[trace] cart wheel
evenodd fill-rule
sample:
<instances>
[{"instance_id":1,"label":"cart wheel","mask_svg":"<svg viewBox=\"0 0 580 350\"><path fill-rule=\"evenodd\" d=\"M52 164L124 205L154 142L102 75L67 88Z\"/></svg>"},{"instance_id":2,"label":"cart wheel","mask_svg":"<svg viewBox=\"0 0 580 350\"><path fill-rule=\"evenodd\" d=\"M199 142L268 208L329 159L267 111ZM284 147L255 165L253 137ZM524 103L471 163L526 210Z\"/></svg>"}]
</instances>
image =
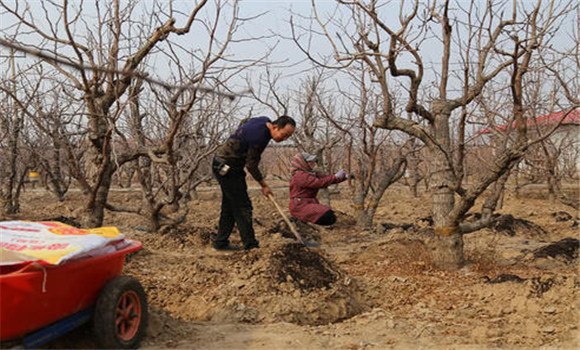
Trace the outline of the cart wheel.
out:
<instances>
[{"instance_id":1,"label":"cart wheel","mask_svg":"<svg viewBox=\"0 0 580 350\"><path fill-rule=\"evenodd\" d=\"M118 276L109 282L102 291L96 303L94 319L94 332L97 343L103 348L114 349L128 349L137 348L146 331L148 316L147 302L145 293L141 285L137 279L127 276Z\"/></svg>"}]
</instances>

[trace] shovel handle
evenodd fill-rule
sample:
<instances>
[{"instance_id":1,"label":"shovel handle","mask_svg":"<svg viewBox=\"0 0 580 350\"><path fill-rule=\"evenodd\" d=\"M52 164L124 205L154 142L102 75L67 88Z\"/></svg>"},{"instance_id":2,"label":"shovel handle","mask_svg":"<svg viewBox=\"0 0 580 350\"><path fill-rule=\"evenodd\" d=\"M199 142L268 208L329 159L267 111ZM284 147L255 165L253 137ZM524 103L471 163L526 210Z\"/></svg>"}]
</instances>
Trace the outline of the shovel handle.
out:
<instances>
[{"instance_id":1,"label":"shovel handle","mask_svg":"<svg viewBox=\"0 0 580 350\"><path fill-rule=\"evenodd\" d=\"M286 223L289 227L292 232L299 242L303 244L304 245L306 245L305 241L302 238L298 232L288 218L284 213L281 208L275 200L272 194L268 194L268 198L273 202L278 211L281 215Z\"/></svg>"}]
</instances>

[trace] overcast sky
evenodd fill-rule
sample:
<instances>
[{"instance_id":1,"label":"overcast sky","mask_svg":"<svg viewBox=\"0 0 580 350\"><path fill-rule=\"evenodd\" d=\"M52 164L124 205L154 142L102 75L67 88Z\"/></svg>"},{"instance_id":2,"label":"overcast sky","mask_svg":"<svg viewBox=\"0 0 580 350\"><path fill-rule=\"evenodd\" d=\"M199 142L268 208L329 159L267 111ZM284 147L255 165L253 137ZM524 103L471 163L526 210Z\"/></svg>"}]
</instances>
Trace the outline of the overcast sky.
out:
<instances>
[{"instance_id":1,"label":"overcast sky","mask_svg":"<svg viewBox=\"0 0 580 350\"><path fill-rule=\"evenodd\" d=\"M270 48L275 46L273 53L267 60L275 63L275 72L281 74L284 78L284 84L288 87L296 87L298 80L306 76L311 66L304 55L290 39L291 35L289 21L292 15L301 25L308 25L308 20L304 17L310 17L312 13L311 1L302 0L288 1L278 0L241 0L240 5L240 17L246 18L261 16L251 21L244 23L237 34L236 38L254 38L263 37L258 41L247 41L232 45L230 55L236 59L254 59L262 56ZM434 66L437 71L440 64L439 59L437 32L430 41L425 43L422 52L426 70ZM396 28L398 21L398 15L400 0L378 2L384 6L380 14L382 20ZM562 47L570 46L572 42L569 35L577 29L577 21L572 15L569 22L563 21L564 27L556 41ZM185 45L195 46L197 42L202 51L207 45L199 31L193 31L183 36L172 38ZM337 3L332 0L317 0L316 5L320 14L324 17L331 12L337 18L343 15L345 19L350 16L345 12L333 13ZM319 40L311 43L311 47L321 55L327 55L330 51L330 45L324 40ZM45 20L40 0L30 0L31 11L39 21ZM13 22L10 16L3 11L0 15L0 26L4 35L10 34L7 30ZM184 13L189 13L193 6L191 0L176 0L173 7L180 10ZM95 14L90 11L93 2L84 0L85 11L84 16L89 20ZM205 10L206 15L211 18L214 2L210 1ZM25 0L0 0L7 3L17 3L22 7ZM152 73L159 74L162 80L164 69L162 65ZM468 0L455 2L452 7L457 8L458 4L465 6L469 4ZM138 4L151 7L152 1L144 0ZM523 4L535 4L534 0L521 0ZM258 69L252 72L253 77L259 75L262 71ZM476 0L477 4L484 5L487 0ZM81 1L73 0L71 6L77 6ZM7 68L7 60L2 61L3 68ZM176 24L184 25L184 17ZM312 28L319 31L318 26Z\"/></svg>"}]
</instances>

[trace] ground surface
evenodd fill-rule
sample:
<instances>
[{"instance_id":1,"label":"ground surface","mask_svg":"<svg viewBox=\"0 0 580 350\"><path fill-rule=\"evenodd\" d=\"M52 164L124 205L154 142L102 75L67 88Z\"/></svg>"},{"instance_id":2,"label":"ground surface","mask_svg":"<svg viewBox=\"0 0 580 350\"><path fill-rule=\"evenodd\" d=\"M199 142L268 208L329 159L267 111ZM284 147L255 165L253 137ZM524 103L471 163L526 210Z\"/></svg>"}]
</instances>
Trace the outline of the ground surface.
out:
<instances>
[{"instance_id":1,"label":"ground surface","mask_svg":"<svg viewBox=\"0 0 580 350\"><path fill-rule=\"evenodd\" d=\"M428 225L429 197L412 198L404 186L389 189L377 211L375 230L359 231L353 225L352 209L347 199L333 199L332 205L341 212L338 223L332 228L298 225L299 232L323 245L320 249L309 249L294 243L273 204L256 192L252 192L256 233L262 248L250 252L220 253L212 251L209 244L219 218L219 195L209 190L190 202L190 214L185 224L153 234L136 231L142 220L129 214L107 213L105 226L115 225L129 237L143 242L144 249L130 257L124 272L139 279L147 292L150 306L149 329L141 348L226 349L517 349L539 348L576 349L580 348L578 250L578 212L530 194L519 199L508 194L500 214L508 214L495 229L485 229L465 237L466 268L453 272L439 271L431 267L428 250L421 238L421 228ZM21 214L7 219L41 220L60 216L74 220L82 201L80 194L71 192L65 202L58 203L42 190L24 192ZM82 329L47 347L92 347ZM112 191L112 202L122 204L138 203L139 191ZM283 207L288 202L284 189L278 189L275 196ZM233 243L240 243L236 231L232 236Z\"/></svg>"}]
</instances>

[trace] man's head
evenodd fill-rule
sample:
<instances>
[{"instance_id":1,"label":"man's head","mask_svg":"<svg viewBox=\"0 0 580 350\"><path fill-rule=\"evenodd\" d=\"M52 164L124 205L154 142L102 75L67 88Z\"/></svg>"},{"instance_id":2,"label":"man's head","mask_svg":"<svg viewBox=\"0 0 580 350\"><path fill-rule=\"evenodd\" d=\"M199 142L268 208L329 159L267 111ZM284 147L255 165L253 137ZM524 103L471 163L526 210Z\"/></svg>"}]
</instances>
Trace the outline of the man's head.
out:
<instances>
[{"instance_id":1,"label":"man's head","mask_svg":"<svg viewBox=\"0 0 580 350\"><path fill-rule=\"evenodd\" d=\"M296 126L296 122L291 117L287 116L282 116L277 119L271 123L267 123L267 127L269 128L272 139L277 142L281 142L287 139L294 133Z\"/></svg>"}]
</instances>

